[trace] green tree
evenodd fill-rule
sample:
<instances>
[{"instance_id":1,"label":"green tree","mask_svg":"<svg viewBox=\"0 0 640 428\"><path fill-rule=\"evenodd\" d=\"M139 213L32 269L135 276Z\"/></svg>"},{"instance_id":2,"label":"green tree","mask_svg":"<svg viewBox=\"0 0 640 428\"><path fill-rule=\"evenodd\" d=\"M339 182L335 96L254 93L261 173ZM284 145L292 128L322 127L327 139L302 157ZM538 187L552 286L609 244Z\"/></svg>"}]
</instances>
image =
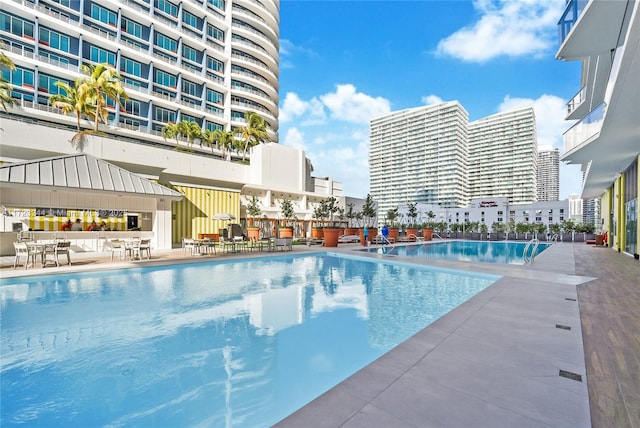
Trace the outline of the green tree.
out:
<instances>
[{"instance_id":1,"label":"green tree","mask_svg":"<svg viewBox=\"0 0 640 428\"><path fill-rule=\"evenodd\" d=\"M394 228L396 227L395 223L397 219L399 214L399 210L398 207L397 207L390 209L387 211L386 220L388 220L389 224L390 227Z\"/></svg>"},{"instance_id":2,"label":"green tree","mask_svg":"<svg viewBox=\"0 0 640 428\"><path fill-rule=\"evenodd\" d=\"M289 226L289 222L290 220L295 218L295 212L291 200L287 199L282 199L281 202L281 212L285 222L284 226Z\"/></svg>"},{"instance_id":3,"label":"green tree","mask_svg":"<svg viewBox=\"0 0 640 428\"><path fill-rule=\"evenodd\" d=\"M165 141L168 139L175 139L176 149L179 145L179 140L180 132L178 127L177 124L176 124L172 122L168 122L162 129L162 134Z\"/></svg>"},{"instance_id":4,"label":"green tree","mask_svg":"<svg viewBox=\"0 0 640 428\"><path fill-rule=\"evenodd\" d=\"M375 223L375 218L377 215L375 202L370 194L367 194L365 201L362 208L362 213L363 221L365 226L372 227Z\"/></svg>"},{"instance_id":5,"label":"green tree","mask_svg":"<svg viewBox=\"0 0 640 428\"><path fill-rule=\"evenodd\" d=\"M245 160L247 151L252 147L263 142L268 138L268 134L266 130L267 126L267 123L258 113L249 111L245 113L246 125L235 130L237 134L241 135L242 147L242 160Z\"/></svg>"},{"instance_id":6,"label":"green tree","mask_svg":"<svg viewBox=\"0 0 640 428\"><path fill-rule=\"evenodd\" d=\"M90 65L82 64L81 70L89 75L82 80L82 84L76 86L79 98L82 99L92 100L95 106L95 126L94 131L98 131L99 122L107 123L108 119L107 99L111 98L121 107L123 107L123 102L129 99L122 84L120 76L113 67L107 64Z\"/></svg>"},{"instance_id":7,"label":"green tree","mask_svg":"<svg viewBox=\"0 0 640 428\"><path fill-rule=\"evenodd\" d=\"M221 150L223 159L226 159L226 154L236 146L237 141L235 137L235 132L231 131L226 131L219 129L214 131L216 143L217 147Z\"/></svg>"},{"instance_id":8,"label":"green tree","mask_svg":"<svg viewBox=\"0 0 640 428\"><path fill-rule=\"evenodd\" d=\"M416 223L416 219L418 215L417 207L417 203L408 203L408 211L407 215L411 220L409 224L409 227L413 228L417 227Z\"/></svg>"},{"instance_id":9,"label":"green tree","mask_svg":"<svg viewBox=\"0 0 640 428\"><path fill-rule=\"evenodd\" d=\"M92 121L95 120L96 113L95 106L92 99L88 95L87 91L78 90L82 84L82 78L75 80L73 86L63 81L56 81L55 85L62 91L57 94L52 95L48 101L52 107L58 108L65 114L74 114L76 118L76 133L72 138L70 142L74 148L82 148L86 141L86 137L95 132L92 130L82 130L81 123L82 118L85 117Z\"/></svg>"}]
</instances>

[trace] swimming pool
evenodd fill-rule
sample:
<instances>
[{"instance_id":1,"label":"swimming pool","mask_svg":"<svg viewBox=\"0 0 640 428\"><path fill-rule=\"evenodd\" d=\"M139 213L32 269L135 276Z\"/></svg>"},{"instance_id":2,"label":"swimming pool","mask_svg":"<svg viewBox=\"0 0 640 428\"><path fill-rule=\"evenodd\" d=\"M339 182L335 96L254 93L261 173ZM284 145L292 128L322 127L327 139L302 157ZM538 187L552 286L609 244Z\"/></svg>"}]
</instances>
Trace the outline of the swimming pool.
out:
<instances>
[{"instance_id":1,"label":"swimming pool","mask_svg":"<svg viewBox=\"0 0 640 428\"><path fill-rule=\"evenodd\" d=\"M309 256L291 256L142 268L116 271L9 279L0 281L1 323L2 327L0 371L1 403L0 426L57 426L269 426L299 408L496 281L499 277L328 254Z\"/></svg>"},{"instance_id":2,"label":"swimming pool","mask_svg":"<svg viewBox=\"0 0 640 428\"><path fill-rule=\"evenodd\" d=\"M450 259L462 261L513 264L524 264L523 259L523 252L528 242L482 241L456 241L435 242L419 245L401 245L370 249L366 251L383 254L432 259ZM540 243L536 253L538 255L552 244Z\"/></svg>"}]
</instances>

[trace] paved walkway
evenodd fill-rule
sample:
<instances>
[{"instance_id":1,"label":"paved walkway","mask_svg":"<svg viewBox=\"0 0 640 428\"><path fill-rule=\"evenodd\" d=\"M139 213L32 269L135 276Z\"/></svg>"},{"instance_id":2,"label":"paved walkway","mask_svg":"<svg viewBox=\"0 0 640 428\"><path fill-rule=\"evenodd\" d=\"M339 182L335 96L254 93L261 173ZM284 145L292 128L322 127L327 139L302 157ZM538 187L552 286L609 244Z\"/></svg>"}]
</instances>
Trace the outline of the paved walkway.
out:
<instances>
[{"instance_id":1,"label":"paved walkway","mask_svg":"<svg viewBox=\"0 0 640 428\"><path fill-rule=\"evenodd\" d=\"M640 427L640 263L627 256L607 249L578 244L558 243L538 257L534 265L528 267L456 262L444 260L426 260L422 264L502 275L496 283L278 424L283 427L391 427L460 426L489 427L507 426L554 427ZM111 262L109 255L94 253L74 254L72 267L49 267L42 269L12 269L13 257L0 257L0 277L51 274L73 271L110 269L153 264L210 261L212 257L224 259L239 255L189 256L178 250L153 253L151 261ZM294 252L328 250L322 247L294 246ZM336 251L353 251L359 245L341 245ZM263 253L242 253L241 257L260 257ZM416 262L412 260L395 257L399 261ZM383 257L376 254L365 254L372 258Z\"/></svg>"}]
</instances>

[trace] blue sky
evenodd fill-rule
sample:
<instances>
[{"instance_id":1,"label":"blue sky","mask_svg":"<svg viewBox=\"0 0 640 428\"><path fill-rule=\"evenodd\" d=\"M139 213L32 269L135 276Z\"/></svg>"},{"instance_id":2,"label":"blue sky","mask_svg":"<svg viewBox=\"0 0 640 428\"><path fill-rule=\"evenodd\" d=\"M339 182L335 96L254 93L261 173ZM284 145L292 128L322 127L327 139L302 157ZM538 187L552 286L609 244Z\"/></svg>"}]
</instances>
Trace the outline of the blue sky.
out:
<instances>
[{"instance_id":1,"label":"blue sky","mask_svg":"<svg viewBox=\"0 0 640 428\"><path fill-rule=\"evenodd\" d=\"M572 124L564 120L567 100L578 92L580 83L580 63L554 60L558 44L557 22L564 6L563 0L375 1L354 0L342 1L281 0L280 29L280 143L304 150L314 165L314 176L329 176L343 184L346 196L365 197L369 190L368 155L370 117L374 115L450 100L458 100L468 112L470 121L526 104L533 105L536 113L539 147L558 147L563 154L562 133ZM581 174L579 166L560 164L560 199L580 191Z\"/></svg>"}]
</instances>

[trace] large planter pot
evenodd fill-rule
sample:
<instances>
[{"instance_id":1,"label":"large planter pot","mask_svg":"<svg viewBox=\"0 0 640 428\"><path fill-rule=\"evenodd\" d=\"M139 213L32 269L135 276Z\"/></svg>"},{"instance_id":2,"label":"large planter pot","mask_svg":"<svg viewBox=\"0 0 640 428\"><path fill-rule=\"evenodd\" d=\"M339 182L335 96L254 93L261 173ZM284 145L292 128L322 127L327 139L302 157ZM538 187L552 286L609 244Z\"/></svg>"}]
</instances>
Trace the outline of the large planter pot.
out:
<instances>
[{"instance_id":1,"label":"large planter pot","mask_svg":"<svg viewBox=\"0 0 640 428\"><path fill-rule=\"evenodd\" d=\"M358 235L358 228L346 228L344 234L348 236L353 235Z\"/></svg>"},{"instance_id":2,"label":"large planter pot","mask_svg":"<svg viewBox=\"0 0 640 428\"><path fill-rule=\"evenodd\" d=\"M324 247L338 247L338 238L342 233L343 229L339 228L329 228L331 227L323 229L324 241Z\"/></svg>"},{"instance_id":3,"label":"large planter pot","mask_svg":"<svg viewBox=\"0 0 640 428\"><path fill-rule=\"evenodd\" d=\"M321 240L324 237L323 232L323 228L314 228L316 227L312 228L312 238Z\"/></svg>"},{"instance_id":4,"label":"large planter pot","mask_svg":"<svg viewBox=\"0 0 640 428\"><path fill-rule=\"evenodd\" d=\"M367 239L368 243L370 243L374 237L375 238L377 235L377 228L368 228L368 234ZM359 229L358 234L360 237L360 241L361 245L365 246L364 237L364 229Z\"/></svg>"},{"instance_id":5,"label":"large planter pot","mask_svg":"<svg viewBox=\"0 0 640 428\"><path fill-rule=\"evenodd\" d=\"M416 241L417 239L418 233L418 229L414 228L407 228L406 231L407 238L411 240L412 241Z\"/></svg>"},{"instance_id":6,"label":"large planter pot","mask_svg":"<svg viewBox=\"0 0 640 428\"><path fill-rule=\"evenodd\" d=\"M260 239L260 228L256 227L248 227L247 230L247 236L250 241L259 241Z\"/></svg>"},{"instance_id":7,"label":"large planter pot","mask_svg":"<svg viewBox=\"0 0 640 428\"><path fill-rule=\"evenodd\" d=\"M291 227L282 227L278 228L278 237L281 238L292 238L293 236L293 228Z\"/></svg>"},{"instance_id":8,"label":"large planter pot","mask_svg":"<svg viewBox=\"0 0 640 428\"><path fill-rule=\"evenodd\" d=\"M389 232L388 237L389 241L393 242L397 242L398 239L399 229L395 228L389 228L388 231Z\"/></svg>"},{"instance_id":9,"label":"large planter pot","mask_svg":"<svg viewBox=\"0 0 640 428\"><path fill-rule=\"evenodd\" d=\"M425 241L431 241L432 239L433 233L433 229L429 228L424 228L423 231L423 237Z\"/></svg>"}]
</instances>

